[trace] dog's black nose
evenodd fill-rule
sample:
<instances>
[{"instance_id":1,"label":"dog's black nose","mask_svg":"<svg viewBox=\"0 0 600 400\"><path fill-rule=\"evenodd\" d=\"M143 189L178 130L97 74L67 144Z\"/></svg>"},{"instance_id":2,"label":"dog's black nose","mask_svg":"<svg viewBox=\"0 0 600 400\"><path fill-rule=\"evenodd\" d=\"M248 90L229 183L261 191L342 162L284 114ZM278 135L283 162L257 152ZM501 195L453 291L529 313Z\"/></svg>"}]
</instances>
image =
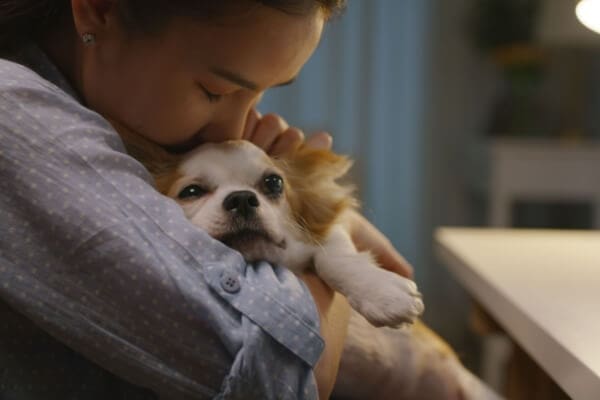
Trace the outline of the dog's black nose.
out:
<instances>
[{"instance_id":1,"label":"dog's black nose","mask_svg":"<svg viewBox=\"0 0 600 400\"><path fill-rule=\"evenodd\" d=\"M259 202L257 196L251 191L244 190L240 191L235 191L226 196L223 202L223 207L226 211L238 214L246 218L254 215L256 210L259 206Z\"/></svg>"}]
</instances>

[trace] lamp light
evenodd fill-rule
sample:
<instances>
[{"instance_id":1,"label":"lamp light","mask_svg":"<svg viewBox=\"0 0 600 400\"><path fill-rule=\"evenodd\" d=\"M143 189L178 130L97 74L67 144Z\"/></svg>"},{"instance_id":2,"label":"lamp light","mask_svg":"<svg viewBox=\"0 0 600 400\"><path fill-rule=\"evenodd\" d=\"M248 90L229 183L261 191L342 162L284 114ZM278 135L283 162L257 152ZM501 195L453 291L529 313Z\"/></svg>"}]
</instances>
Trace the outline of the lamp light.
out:
<instances>
[{"instance_id":1,"label":"lamp light","mask_svg":"<svg viewBox=\"0 0 600 400\"><path fill-rule=\"evenodd\" d=\"M574 11L576 2L572 0L544 0L540 2L540 12L536 32L536 40L538 44L545 48L555 48L559 47L568 48L596 48L600 46L600 36L583 25ZM587 3L591 0L585 0L578 3ZM591 3L599 3L599 0L592 0Z\"/></svg>"},{"instance_id":2,"label":"lamp light","mask_svg":"<svg viewBox=\"0 0 600 400\"><path fill-rule=\"evenodd\" d=\"M584 26L593 31L600 34L600 0L580 0L576 6L575 13L578 19Z\"/></svg>"}]
</instances>

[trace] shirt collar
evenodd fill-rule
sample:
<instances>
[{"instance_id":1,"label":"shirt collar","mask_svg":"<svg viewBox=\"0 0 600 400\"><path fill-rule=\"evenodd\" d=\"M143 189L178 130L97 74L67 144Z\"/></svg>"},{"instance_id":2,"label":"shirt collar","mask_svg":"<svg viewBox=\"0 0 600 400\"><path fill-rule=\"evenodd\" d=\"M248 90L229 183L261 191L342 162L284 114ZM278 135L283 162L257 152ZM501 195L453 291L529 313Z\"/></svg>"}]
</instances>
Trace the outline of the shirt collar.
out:
<instances>
[{"instance_id":1,"label":"shirt collar","mask_svg":"<svg viewBox=\"0 0 600 400\"><path fill-rule=\"evenodd\" d=\"M19 52L17 61L27 66L37 73L45 79L51 82L80 102L82 100L63 74L40 47L34 44L31 44L26 46Z\"/></svg>"}]
</instances>

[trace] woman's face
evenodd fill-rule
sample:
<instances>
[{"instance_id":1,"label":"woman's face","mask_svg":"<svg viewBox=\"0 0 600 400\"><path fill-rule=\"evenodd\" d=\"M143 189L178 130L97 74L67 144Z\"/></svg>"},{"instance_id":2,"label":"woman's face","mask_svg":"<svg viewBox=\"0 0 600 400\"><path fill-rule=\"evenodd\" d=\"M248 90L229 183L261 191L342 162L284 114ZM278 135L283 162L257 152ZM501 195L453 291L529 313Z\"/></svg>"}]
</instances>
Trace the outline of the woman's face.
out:
<instances>
[{"instance_id":1,"label":"woman's face","mask_svg":"<svg viewBox=\"0 0 600 400\"><path fill-rule=\"evenodd\" d=\"M202 142L241 138L248 113L258 102L266 89L293 81L318 44L325 20L320 12L305 16L292 16L268 7L258 6L246 14L205 23L182 18L174 19L160 34L138 38L124 34L118 23L106 22L106 28L98 34L96 44L81 48L81 61L79 75L79 88L89 107L121 123L160 144L178 146L184 148Z\"/></svg>"}]
</instances>

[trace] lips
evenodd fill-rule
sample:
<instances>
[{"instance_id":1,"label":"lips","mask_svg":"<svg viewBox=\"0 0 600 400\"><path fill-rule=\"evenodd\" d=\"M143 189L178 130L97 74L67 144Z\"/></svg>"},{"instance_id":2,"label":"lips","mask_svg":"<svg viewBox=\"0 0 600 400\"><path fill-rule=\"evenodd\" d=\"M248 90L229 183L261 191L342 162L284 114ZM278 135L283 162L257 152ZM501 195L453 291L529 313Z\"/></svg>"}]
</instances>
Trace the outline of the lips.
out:
<instances>
[{"instance_id":1,"label":"lips","mask_svg":"<svg viewBox=\"0 0 600 400\"><path fill-rule=\"evenodd\" d=\"M260 243L264 244L267 243L281 248L285 248L285 241L278 242L272 238L270 234L264 230L260 229L237 229L239 230L231 231L219 236L218 240L230 247L237 249L251 245L255 245Z\"/></svg>"}]
</instances>

